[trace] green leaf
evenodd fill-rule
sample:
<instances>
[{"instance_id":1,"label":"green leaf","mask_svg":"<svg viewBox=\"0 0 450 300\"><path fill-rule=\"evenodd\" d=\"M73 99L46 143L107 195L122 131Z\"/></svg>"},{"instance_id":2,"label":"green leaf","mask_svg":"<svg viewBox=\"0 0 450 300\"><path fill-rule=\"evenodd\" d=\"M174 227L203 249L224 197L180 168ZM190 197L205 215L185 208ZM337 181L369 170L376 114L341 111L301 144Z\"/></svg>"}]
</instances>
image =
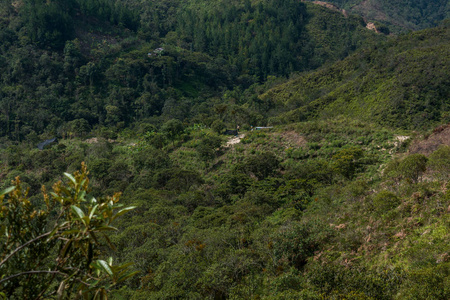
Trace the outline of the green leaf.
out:
<instances>
[{"instance_id":1,"label":"green leaf","mask_svg":"<svg viewBox=\"0 0 450 300\"><path fill-rule=\"evenodd\" d=\"M7 227L6 226L2 224L0 228L0 236L4 236L2 235L6 234L7 230Z\"/></svg>"},{"instance_id":2,"label":"green leaf","mask_svg":"<svg viewBox=\"0 0 450 300\"><path fill-rule=\"evenodd\" d=\"M86 202L85 195L86 197L86 192L87 191L83 190L81 191L80 191L78 195L78 199L84 202L85 200Z\"/></svg>"},{"instance_id":3,"label":"green leaf","mask_svg":"<svg viewBox=\"0 0 450 300\"><path fill-rule=\"evenodd\" d=\"M61 253L60 251L62 257L65 258L70 245L72 244L72 240L68 240L61 251Z\"/></svg>"},{"instance_id":4,"label":"green leaf","mask_svg":"<svg viewBox=\"0 0 450 300\"><path fill-rule=\"evenodd\" d=\"M90 213L89 214L89 219L93 219L92 218L95 212L99 205L97 203L92 209Z\"/></svg>"},{"instance_id":5,"label":"green leaf","mask_svg":"<svg viewBox=\"0 0 450 300\"><path fill-rule=\"evenodd\" d=\"M89 216L85 216L81 219L83 223L87 226L90 224L90 220Z\"/></svg>"},{"instance_id":6,"label":"green leaf","mask_svg":"<svg viewBox=\"0 0 450 300\"><path fill-rule=\"evenodd\" d=\"M126 280L127 279L139 273L139 271L133 271L135 272L131 272L122 276L120 276L116 283L119 283Z\"/></svg>"},{"instance_id":7,"label":"green leaf","mask_svg":"<svg viewBox=\"0 0 450 300\"><path fill-rule=\"evenodd\" d=\"M72 177L74 176L70 174L65 172L64 175L71 180L73 184L76 184L76 181L74 177Z\"/></svg>"},{"instance_id":8,"label":"green leaf","mask_svg":"<svg viewBox=\"0 0 450 300\"><path fill-rule=\"evenodd\" d=\"M118 229L114 227L110 226L101 226L103 227L99 227L94 230L99 232L103 231L117 231Z\"/></svg>"},{"instance_id":9,"label":"green leaf","mask_svg":"<svg viewBox=\"0 0 450 300\"><path fill-rule=\"evenodd\" d=\"M62 232L62 235L66 235L75 234L81 231L78 229L73 229L71 230L70 230Z\"/></svg>"},{"instance_id":10,"label":"green leaf","mask_svg":"<svg viewBox=\"0 0 450 300\"><path fill-rule=\"evenodd\" d=\"M15 186L10 186L12 187L9 187L0 192L0 196L7 194L11 192L15 189Z\"/></svg>"},{"instance_id":11,"label":"green leaf","mask_svg":"<svg viewBox=\"0 0 450 300\"><path fill-rule=\"evenodd\" d=\"M122 271L122 272L129 267L133 265L132 261L121 265L115 266L112 268L116 271Z\"/></svg>"},{"instance_id":12,"label":"green leaf","mask_svg":"<svg viewBox=\"0 0 450 300\"><path fill-rule=\"evenodd\" d=\"M95 234L93 233L95 232L90 231L89 234L93 239L95 243L100 244L98 241L98 240Z\"/></svg>"},{"instance_id":13,"label":"green leaf","mask_svg":"<svg viewBox=\"0 0 450 300\"><path fill-rule=\"evenodd\" d=\"M71 208L74 213L81 219L83 219L85 216L84 212L78 207L73 205L72 204Z\"/></svg>"},{"instance_id":14,"label":"green leaf","mask_svg":"<svg viewBox=\"0 0 450 300\"><path fill-rule=\"evenodd\" d=\"M96 198L91 194L87 194L86 196L86 200L91 204L96 204L97 202Z\"/></svg>"},{"instance_id":15,"label":"green leaf","mask_svg":"<svg viewBox=\"0 0 450 300\"><path fill-rule=\"evenodd\" d=\"M113 273L109 265L106 261L102 260L97 260L97 262L108 275L113 276Z\"/></svg>"},{"instance_id":16,"label":"green leaf","mask_svg":"<svg viewBox=\"0 0 450 300\"><path fill-rule=\"evenodd\" d=\"M136 208L136 206L130 206L132 207L127 207L122 209L116 214L112 217L111 221L112 221L116 218L126 213L127 212Z\"/></svg>"},{"instance_id":17,"label":"green leaf","mask_svg":"<svg viewBox=\"0 0 450 300\"><path fill-rule=\"evenodd\" d=\"M93 261L92 263L91 261L90 267L94 269L95 271L95 275L96 273L97 277L100 276L101 267L99 263L97 262L99 261Z\"/></svg>"},{"instance_id":18,"label":"green leaf","mask_svg":"<svg viewBox=\"0 0 450 300\"><path fill-rule=\"evenodd\" d=\"M51 232L49 236L46 240L46 242L48 242L52 239L55 234L59 229L59 226L55 226L55 227Z\"/></svg>"},{"instance_id":19,"label":"green leaf","mask_svg":"<svg viewBox=\"0 0 450 300\"><path fill-rule=\"evenodd\" d=\"M116 251L116 247L114 246L109 238L106 234L102 233L103 236L112 250Z\"/></svg>"}]
</instances>

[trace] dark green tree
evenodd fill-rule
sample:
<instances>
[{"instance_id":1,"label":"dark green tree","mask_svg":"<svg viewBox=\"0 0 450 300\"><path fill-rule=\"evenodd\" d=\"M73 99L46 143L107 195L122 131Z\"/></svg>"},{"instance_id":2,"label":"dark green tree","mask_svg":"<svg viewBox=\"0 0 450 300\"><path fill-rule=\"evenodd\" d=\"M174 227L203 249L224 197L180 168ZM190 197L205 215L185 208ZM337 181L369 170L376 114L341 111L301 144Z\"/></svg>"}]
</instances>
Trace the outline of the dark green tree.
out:
<instances>
[{"instance_id":1,"label":"dark green tree","mask_svg":"<svg viewBox=\"0 0 450 300\"><path fill-rule=\"evenodd\" d=\"M280 164L279 160L274 153L270 152L263 152L261 153L252 155L246 158L244 162L236 167L239 170L244 172L248 174L252 174L260 180L261 180L273 174L278 169Z\"/></svg>"},{"instance_id":2,"label":"dark green tree","mask_svg":"<svg viewBox=\"0 0 450 300\"><path fill-rule=\"evenodd\" d=\"M428 158L422 154L417 153L408 156L401 161L398 167L399 171L403 178L410 182L416 183L420 180L421 176L426 170Z\"/></svg>"},{"instance_id":3,"label":"dark green tree","mask_svg":"<svg viewBox=\"0 0 450 300\"><path fill-rule=\"evenodd\" d=\"M333 154L332 160L333 168L336 173L340 174L349 179L353 178L355 174L361 166L361 160L364 154L363 150L358 147L351 147L345 148L339 151L334 155Z\"/></svg>"},{"instance_id":4,"label":"dark green tree","mask_svg":"<svg viewBox=\"0 0 450 300\"><path fill-rule=\"evenodd\" d=\"M172 119L166 122L165 122L161 128L161 132L166 135L168 139L172 141L174 144L174 142L179 135L184 131L184 127L181 121L177 119Z\"/></svg>"},{"instance_id":5,"label":"dark green tree","mask_svg":"<svg viewBox=\"0 0 450 300\"><path fill-rule=\"evenodd\" d=\"M50 1L42 0L25 0L21 12L22 17L26 25L27 33L31 40L43 48L63 49L65 42L73 37L74 29L74 24L73 17L75 10L76 0L54 0Z\"/></svg>"}]
</instances>

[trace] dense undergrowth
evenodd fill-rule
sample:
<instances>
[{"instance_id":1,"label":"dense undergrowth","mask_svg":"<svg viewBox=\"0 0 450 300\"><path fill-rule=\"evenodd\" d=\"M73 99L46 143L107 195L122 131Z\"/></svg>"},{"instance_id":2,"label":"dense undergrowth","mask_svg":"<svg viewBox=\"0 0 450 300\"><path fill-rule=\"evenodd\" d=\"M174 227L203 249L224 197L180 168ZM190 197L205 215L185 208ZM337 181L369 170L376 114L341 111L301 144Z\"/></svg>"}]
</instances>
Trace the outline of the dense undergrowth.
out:
<instances>
[{"instance_id":1,"label":"dense undergrowth","mask_svg":"<svg viewBox=\"0 0 450 300\"><path fill-rule=\"evenodd\" d=\"M447 183L449 154L448 147L441 148L427 158L420 154L407 154L409 139L399 138L398 133L412 137L409 132L397 132L368 123L343 118L299 123L268 130L246 132L240 143L228 147L225 140L209 129L199 126L184 128L173 138L160 134L119 136L115 142L102 139L67 139L44 151L31 149L24 144L2 153L2 183L17 176L37 195L41 183L51 184L64 171L77 169L81 161L86 161L91 172L92 194L99 194L123 191L122 202L138 207L119 223L120 232L111 238L118 250L110 253L120 262L132 261L139 273L113 294L119 299L212 298L315 299L330 298L391 299L420 299L425 295L431 299L445 299L448 295L448 254L449 224ZM33 196L32 201L39 202L39 196Z\"/></svg>"},{"instance_id":2,"label":"dense undergrowth","mask_svg":"<svg viewBox=\"0 0 450 300\"><path fill-rule=\"evenodd\" d=\"M255 97L266 88L265 83L281 81L292 72L315 69L343 58L349 54L385 38L365 29L363 20L358 17L345 18L339 14L324 8L295 1L284 1L279 5L272 1L242 5L224 4L208 11L205 1L199 1L200 9L188 1L182 8L176 5L171 9L165 5L152 13L163 13L166 9L165 22L174 17L177 22L153 28L143 10L140 27L133 23L140 8L152 8L142 5L131 11L118 3L112 7L110 1L78 1L53 1L52 5L42 2L22 1L20 6L8 1L0 6L0 49L0 133L3 139L38 141L38 135L78 136L100 127L114 135L123 128L137 126L159 126L167 120L175 118L192 124L201 123L210 126L213 121L228 115L226 122L231 124L264 125L266 106ZM59 20L62 24L49 22L53 19ZM36 10L35 14L27 14L28 10ZM333 29L341 28L338 36ZM202 16L192 18L193 12ZM57 18L58 11L63 15Z\"/></svg>"},{"instance_id":3,"label":"dense undergrowth","mask_svg":"<svg viewBox=\"0 0 450 300\"><path fill-rule=\"evenodd\" d=\"M259 97L265 101L271 101L278 104L279 110L282 106L287 112L272 119L272 123L283 123L315 118L326 118L341 115L367 120L391 127L415 129L447 122L447 100L450 94L446 67L450 61L449 43L449 29L447 25L439 28L416 32L396 39L395 43L388 43L371 51L362 51L330 67L306 74L274 88Z\"/></svg>"},{"instance_id":4,"label":"dense undergrowth","mask_svg":"<svg viewBox=\"0 0 450 300\"><path fill-rule=\"evenodd\" d=\"M380 36L366 29L364 19L300 1L113 1L101 0L41 1L1 1L0 7L0 192L19 176L23 188L30 188L26 205L43 206L42 185L48 190L67 173L75 172L85 161L89 171L90 195L103 196L122 192L121 201L136 208L115 222L119 230L108 237L118 250L101 249L121 265L131 261L137 274L108 288L115 299L449 299L450 197L448 187L450 156L447 127L432 128L449 122L449 25L445 21L441 26L396 37ZM36 146L40 141L59 136L58 142L40 151ZM232 143L224 131L239 126L241 135ZM41 295L55 296L59 288L55 284ZM433 144L423 151L417 145L420 140ZM425 19L416 26L430 26L434 21ZM23 276L20 284L25 287L30 277ZM275 125L258 131L256 126ZM1 272L8 266L0 263Z\"/></svg>"}]
</instances>

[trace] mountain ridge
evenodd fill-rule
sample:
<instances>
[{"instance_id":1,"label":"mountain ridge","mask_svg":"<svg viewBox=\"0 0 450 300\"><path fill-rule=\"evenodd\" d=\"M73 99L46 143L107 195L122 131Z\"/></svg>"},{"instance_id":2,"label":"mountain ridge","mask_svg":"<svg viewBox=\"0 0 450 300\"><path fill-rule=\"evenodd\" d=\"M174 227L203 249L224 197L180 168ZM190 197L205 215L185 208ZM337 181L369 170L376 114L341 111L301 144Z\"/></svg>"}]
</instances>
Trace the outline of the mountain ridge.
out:
<instances>
[{"instance_id":1,"label":"mountain ridge","mask_svg":"<svg viewBox=\"0 0 450 300\"><path fill-rule=\"evenodd\" d=\"M398 45L391 41L378 49L358 53L330 67L300 77L283 85L289 92L283 90L283 86L277 87L261 95L262 99L273 97L275 102L280 103L282 97L285 103L295 103L295 98L304 99L307 93L325 93L304 106L285 113L278 120L301 120L311 114L318 116L337 115L339 111L343 114L378 122L385 125L415 128L421 127L434 120L435 124L447 121L446 117L439 115L441 110L446 111L445 101L450 95L447 87L449 83L445 76L450 57L448 40L450 36L448 26L414 33L399 39ZM417 124L398 117L398 113L415 115ZM421 104L424 98L435 104L427 108ZM308 81L315 82L316 86L310 87L302 92L303 87L308 86ZM421 120L419 116L426 110L430 115ZM432 81L435 88L426 87ZM279 122L275 117L272 122ZM330 82L321 83L325 80Z\"/></svg>"}]
</instances>

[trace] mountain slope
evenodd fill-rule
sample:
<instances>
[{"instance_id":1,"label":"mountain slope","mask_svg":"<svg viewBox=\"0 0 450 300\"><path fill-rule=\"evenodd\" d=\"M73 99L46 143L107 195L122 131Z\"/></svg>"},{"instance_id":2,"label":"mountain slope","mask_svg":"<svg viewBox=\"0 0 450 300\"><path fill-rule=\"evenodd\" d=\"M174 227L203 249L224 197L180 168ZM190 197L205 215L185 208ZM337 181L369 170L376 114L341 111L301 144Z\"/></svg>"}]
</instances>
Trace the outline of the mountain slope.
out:
<instances>
[{"instance_id":1,"label":"mountain slope","mask_svg":"<svg viewBox=\"0 0 450 300\"><path fill-rule=\"evenodd\" d=\"M411 128L429 128L436 124L449 120L450 90L449 72L450 54L450 34L449 25L414 33L391 41L370 51L362 51L330 67L303 75L271 90L261 96L261 99L283 105L286 112L272 119L273 123L293 122L313 118L327 118L332 116L343 115L371 121L394 127Z\"/></svg>"},{"instance_id":2,"label":"mountain slope","mask_svg":"<svg viewBox=\"0 0 450 300\"><path fill-rule=\"evenodd\" d=\"M287 0L280 3L274 0L244 5L240 2L235 4L224 1L223 5L210 7L207 1L186 2L182 5L178 3L166 11L162 7L158 12L167 12L166 20L175 19L174 23L166 24L156 32L144 23L149 16L141 15L140 27L136 23L137 9L147 7L147 4L135 2L133 10L106 0L90 0L35 2L26 0L22 6L15 7L7 1L0 9L0 136L17 141L31 136L36 143L39 134L70 136L84 134L97 127L103 127L104 131L116 133L121 129L133 126L157 126L169 119L191 120L195 117L209 127L213 121L215 101L229 90L245 89L255 84L261 84L270 76L287 77L291 72L311 70L345 57L356 50L386 39L366 29L360 17L345 18L341 14L313 5ZM52 27L53 17L63 27ZM27 14L33 10L34 4L38 9L35 14Z\"/></svg>"},{"instance_id":3,"label":"mountain slope","mask_svg":"<svg viewBox=\"0 0 450 300\"><path fill-rule=\"evenodd\" d=\"M358 14L371 21L381 21L386 24L389 24L394 31L399 31L418 30L436 26L440 22L445 19L450 17L450 3L446 0L330 0L325 2L332 3L349 12Z\"/></svg>"}]
</instances>

